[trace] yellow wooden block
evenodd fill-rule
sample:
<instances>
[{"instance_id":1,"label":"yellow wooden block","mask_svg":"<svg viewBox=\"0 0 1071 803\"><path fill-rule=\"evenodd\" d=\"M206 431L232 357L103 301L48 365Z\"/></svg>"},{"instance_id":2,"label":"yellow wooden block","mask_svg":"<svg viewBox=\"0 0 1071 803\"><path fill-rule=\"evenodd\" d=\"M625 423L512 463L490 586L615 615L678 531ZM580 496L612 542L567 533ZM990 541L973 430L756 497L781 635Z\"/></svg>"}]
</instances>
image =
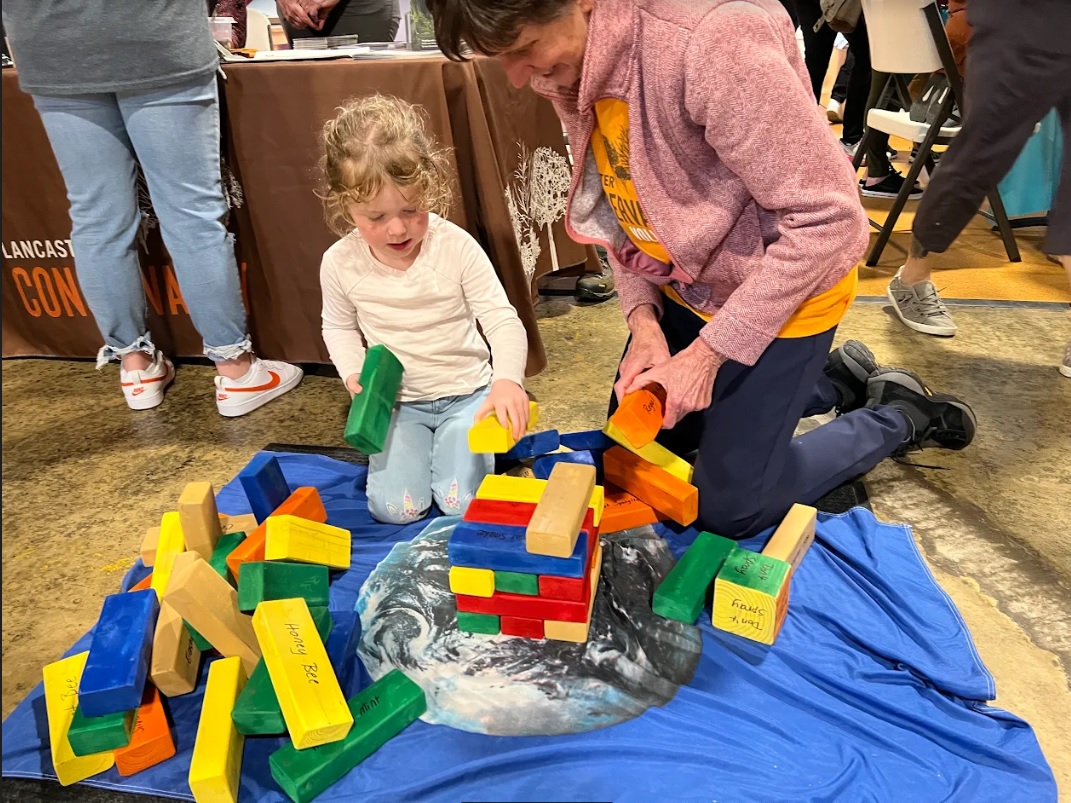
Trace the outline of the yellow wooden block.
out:
<instances>
[{"instance_id":1,"label":"yellow wooden block","mask_svg":"<svg viewBox=\"0 0 1071 803\"><path fill-rule=\"evenodd\" d=\"M206 561L210 559L216 544L222 532L212 483L206 482L191 482L186 485L178 501L178 509L187 550L195 551Z\"/></svg>"},{"instance_id":2,"label":"yellow wooden block","mask_svg":"<svg viewBox=\"0 0 1071 803\"><path fill-rule=\"evenodd\" d=\"M223 534L227 534L237 532L243 532L249 535L259 526L255 516L251 513L234 516L230 516L225 514L219 514L219 518L221 529Z\"/></svg>"},{"instance_id":3,"label":"yellow wooden block","mask_svg":"<svg viewBox=\"0 0 1071 803\"><path fill-rule=\"evenodd\" d=\"M339 741L347 736L354 721L306 602L303 597L260 602L253 616L253 626L290 735L296 749L300 750Z\"/></svg>"},{"instance_id":4,"label":"yellow wooden block","mask_svg":"<svg viewBox=\"0 0 1071 803\"><path fill-rule=\"evenodd\" d=\"M570 557L574 550L578 536L592 498L596 480L595 466L562 462L553 467L545 488L526 529L526 548L529 553L565 558Z\"/></svg>"},{"instance_id":5,"label":"yellow wooden block","mask_svg":"<svg viewBox=\"0 0 1071 803\"><path fill-rule=\"evenodd\" d=\"M625 448L648 462L653 464L685 482L691 484L694 470L693 466L682 458L671 452L655 440L641 448L635 447L621 431L612 422L608 421L602 432Z\"/></svg>"},{"instance_id":6,"label":"yellow wooden block","mask_svg":"<svg viewBox=\"0 0 1071 803\"><path fill-rule=\"evenodd\" d=\"M238 798L244 742L244 737L233 724L232 712L237 699L247 681L247 676L239 657L219 658L210 665L189 773L188 782L196 803L235 803Z\"/></svg>"},{"instance_id":7,"label":"yellow wooden block","mask_svg":"<svg viewBox=\"0 0 1071 803\"><path fill-rule=\"evenodd\" d=\"M69 742L68 735L78 703L78 688L88 655L85 651L46 665L43 669L43 683L50 744L53 765L60 784L66 786L79 782L109 769L114 765L114 753L110 751L92 754L80 757L75 756Z\"/></svg>"},{"instance_id":8,"label":"yellow wooden block","mask_svg":"<svg viewBox=\"0 0 1071 803\"><path fill-rule=\"evenodd\" d=\"M450 568L449 579L449 586L452 593L480 597L491 597L495 589L495 583L494 572L489 569L462 567L455 566Z\"/></svg>"},{"instance_id":9,"label":"yellow wooden block","mask_svg":"<svg viewBox=\"0 0 1071 803\"><path fill-rule=\"evenodd\" d=\"M154 569L150 587L156 591L158 598L162 600L173 569L174 558L185 550L185 540L178 511L172 511L164 514L161 521L159 539L157 546Z\"/></svg>"},{"instance_id":10,"label":"yellow wooden block","mask_svg":"<svg viewBox=\"0 0 1071 803\"><path fill-rule=\"evenodd\" d=\"M151 567L154 565L158 542L161 528L158 526L148 527L140 548L140 554L143 564L147 567Z\"/></svg>"},{"instance_id":11,"label":"yellow wooden block","mask_svg":"<svg viewBox=\"0 0 1071 803\"><path fill-rule=\"evenodd\" d=\"M547 480L505 475L487 475L477 490L476 499L519 502L537 505L547 485ZM594 525L599 526L604 505L604 488L596 484L592 492L589 505L594 511Z\"/></svg>"},{"instance_id":12,"label":"yellow wooden block","mask_svg":"<svg viewBox=\"0 0 1071 803\"><path fill-rule=\"evenodd\" d=\"M468 438L470 451L474 453L504 453L512 449L516 442L512 435L511 431L498 421L497 416L492 413L472 426L469 431ZM539 417L538 403L530 401L528 431L538 425Z\"/></svg>"},{"instance_id":13,"label":"yellow wooden block","mask_svg":"<svg viewBox=\"0 0 1071 803\"><path fill-rule=\"evenodd\" d=\"M584 643L588 641L590 632L590 625L594 603L597 593L601 571L602 553L601 543L596 548L591 575L591 589L587 619L583 622L569 622L550 620L544 621L544 638L548 639L578 643Z\"/></svg>"},{"instance_id":14,"label":"yellow wooden block","mask_svg":"<svg viewBox=\"0 0 1071 803\"><path fill-rule=\"evenodd\" d=\"M287 514L270 516L266 521L265 560L282 560L325 565L337 569L348 569L351 564L351 532L345 529Z\"/></svg>"},{"instance_id":15,"label":"yellow wooden block","mask_svg":"<svg viewBox=\"0 0 1071 803\"><path fill-rule=\"evenodd\" d=\"M776 640L787 611L791 570L791 566L785 561L737 547L730 552L716 577L713 599L712 624L719 629L768 645Z\"/></svg>"},{"instance_id":16,"label":"yellow wooden block","mask_svg":"<svg viewBox=\"0 0 1071 803\"><path fill-rule=\"evenodd\" d=\"M815 536L817 510L813 507L795 503L769 540L761 554L785 561L791 565L793 573L814 540Z\"/></svg>"}]
</instances>

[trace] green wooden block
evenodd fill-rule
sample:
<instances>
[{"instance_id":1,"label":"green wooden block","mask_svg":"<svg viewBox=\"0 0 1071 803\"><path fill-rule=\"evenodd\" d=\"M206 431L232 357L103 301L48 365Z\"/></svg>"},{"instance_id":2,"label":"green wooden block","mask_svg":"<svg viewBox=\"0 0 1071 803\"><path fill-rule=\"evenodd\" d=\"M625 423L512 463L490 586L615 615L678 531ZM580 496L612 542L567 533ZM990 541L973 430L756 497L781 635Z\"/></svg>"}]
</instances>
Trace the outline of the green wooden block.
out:
<instances>
[{"instance_id":1,"label":"green wooden block","mask_svg":"<svg viewBox=\"0 0 1071 803\"><path fill-rule=\"evenodd\" d=\"M492 635L500 634L500 617L496 615L483 614L464 612L458 611L458 629L465 632Z\"/></svg>"},{"instance_id":2,"label":"green wooden block","mask_svg":"<svg viewBox=\"0 0 1071 803\"><path fill-rule=\"evenodd\" d=\"M230 554L246 537L245 532L236 532L222 535L215 546L209 561L210 566L222 577L232 585L236 585L237 579L233 578L227 565L226 560Z\"/></svg>"},{"instance_id":3,"label":"green wooden block","mask_svg":"<svg viewBox=\"0 0 1071 803\"><path fill-rule=\"evenodd\" d=\"M694 625L709 595L712 583L729 555L737 547L734 541L702 531L656 590L652 603L654 614Z\"/></svg>"},{"instance_id":4,"label":"green wooden block","mask_svg":"<svg viewBox=\"0 0 1071 803\"><path fill-rule=\"evenodd\" d=\"M239 568L238 596L238 608L244 612L252 612L261 601L303 597L310 608L328 605L329 571L327 566L279 561L243 562Z\"/></svg>"},{"instance_id":5,"label":"green wooden block","mask_svg":"<svg viewBox=\"0 0 1071 803\"><path fill-rule=\"evenodd\" d=\"M494 571L495 591L525 595L538 596L539 592L538 575L525 573L505 571Z\"/></svg>"},{"instance_id":6,"label":"green wooden block","mask_svg":"<svg viewBox=\"0 0 1071 803\"><path fill-rule=\"evenodd\" d=\"M759 592L772 597L777 597L789 574L791 568L790 564L782 560L737 547L729 554L719 572L717 577L737 586Z\"/></svg>"},{"instance_id":7,"label":"green wooden block","mask_svg":"<svg viewBox=\"0 0 1071 803\"><path fill-rule=\"evenodd\" d=\"M70 745L75 756L85 756L100 752L105 752L121 748L129 744L136 711L119 712L97 717L85 717L79 704L76 709L68 735Z\"/></svg>"},{"instance_id":8,"label":"green wooden block","mask_svg":"<svg viewBox=\"0 0 1071 803\"><path fill-rule=\"evenodd\" d=\"M285 720L265 662L261 658L239 696L232 711L232 718L238 731L246 736L265 735L277 735L287 732ZM333 627L333 621L326 606L317 606L309 609L321 640L326 641Z\"/></svg>"},{"instance_id":9,"label":"green wooden block","mask_svg":"<svg viewBox=\"0 0 1071 803\"><path fill-rule=\"evenodd\" d=\"M359 379L362 391L353 398L344 433L344 440L352 447L367 455L380 453L383 449L400 386L404 368L396 357L383 345L375 345L368 349Z\"/></svg>"},{"instance_id":10,"label":"green wooden block","mask_svg":"<svg viewBox=\"0 0 1071 803\"><path fill-rule=\"evenodd\" d=\"M307 803L325 791L360 763L422 715L426 709L426 701L422 688L395 669L349 700L348 704L355 722L348 735L341 741L297 751L290 742L271 754L269 762L273 778L295 803Z\"/></svg>"},{"instance_id":11,"label":"green wooden block","mask_svg":"<svg viewBox=\"0 0 1071 803\"><path fill-rule=\"evenodd\" d=\"M191 639L194 645L201 653L205 653L214 649L212 645L188 623L184 621L185 626L191 635Z\"/></svg>"}]
</instances>

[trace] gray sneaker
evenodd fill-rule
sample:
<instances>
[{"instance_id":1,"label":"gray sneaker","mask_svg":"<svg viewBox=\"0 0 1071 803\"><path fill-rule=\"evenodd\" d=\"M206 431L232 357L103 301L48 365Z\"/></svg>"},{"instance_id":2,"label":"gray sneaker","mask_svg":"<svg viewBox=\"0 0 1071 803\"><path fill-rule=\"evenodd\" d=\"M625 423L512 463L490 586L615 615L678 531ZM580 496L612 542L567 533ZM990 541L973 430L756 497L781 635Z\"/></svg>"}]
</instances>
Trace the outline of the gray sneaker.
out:
<instances>
[{"instance_id":1,"label":"gray sneaker","mask_svg":"<svg viewBox=\"0 0 1071 803\"><path fill-rule=\"evenodd\" d=\"M1063 361L1059 368L1061 374L1066 377L1071 378L1071 341L1069 341L1065 350Z\"/></svg>"},{"instance_id":2,"label":"gray sneaker","mask_svg":"<svg viewBox=\"0 0 1071 803\"><path fill-rule=\"evenodd\" d=\"M937 336L950 337L956 333L957 328L932 282L924 281L914 285L904 284L900 279L901 268L891 281L888 287L887 295L897 316L904 325L918 332Z\"/></svg>"}]
</instances>

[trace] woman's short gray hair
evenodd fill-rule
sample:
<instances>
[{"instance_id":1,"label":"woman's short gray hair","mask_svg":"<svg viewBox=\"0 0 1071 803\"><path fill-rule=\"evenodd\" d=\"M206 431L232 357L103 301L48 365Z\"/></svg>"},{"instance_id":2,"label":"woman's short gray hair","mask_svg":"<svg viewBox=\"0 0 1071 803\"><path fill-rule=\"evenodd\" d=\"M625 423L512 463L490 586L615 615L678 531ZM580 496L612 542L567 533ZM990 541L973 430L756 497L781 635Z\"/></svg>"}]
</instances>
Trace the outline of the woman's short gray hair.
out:
<instances>
[{"instance_id":1,"label":"woman's short gray hair","mask_svg":"<svg viewBox=\"0 0 1071 803\"><path fill-rule=\"evenodd\" d=\"M547 24L561 16L577 0L423 0L433 19L437 41L444 55L454 60L464 60L466 48L485 55L495 55L510 47L516 40L522 28L530 24Z\"/></svg>"}]
</instances>

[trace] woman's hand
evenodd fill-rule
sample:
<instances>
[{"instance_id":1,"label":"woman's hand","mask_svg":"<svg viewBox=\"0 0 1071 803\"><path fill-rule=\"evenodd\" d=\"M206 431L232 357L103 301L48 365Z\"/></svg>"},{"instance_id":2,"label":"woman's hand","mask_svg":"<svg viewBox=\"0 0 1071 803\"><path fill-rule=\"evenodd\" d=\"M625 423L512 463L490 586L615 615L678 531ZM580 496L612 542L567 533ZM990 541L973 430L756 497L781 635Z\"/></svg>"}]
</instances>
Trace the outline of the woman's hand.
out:
<instances>
[{"instance_id":1,"label":"woman's hand","mask_svg":"<svg viewBox=\"0 0 1071 803\"><path fill-rule=\"evenodd\" d=\"M663 428L670 429L677 425L687 414L709 408L712 401L712 389L717 372L723 360L699 338L676 355L639 374L630 384L624 387L624 394L652 384L662 385L666 392L666 399Z\"/></svg>"},{"instance_id":2,"label":"woman's hand","mask_svg":"<svg viewBox=\"0 0 1071 803\"><path fill-rule=\"evenodd\" d=\"M352 398L363 391L359 382L360 374L356 373L346 378L344 383Z\"/></svg>"},{"instance_id":3,"label":"woman's hand","mask_svg":"<svg viewBox=\"0 0 1071 803\"><path fill-rule=\"evenodd\" d=\"M310 11L301 0L276 0L277 11L296 31L311 27L317 29L319 25L316 15L315 10Z\"/></svg>"},{"instance_id":4,"label":"woman's hand","mask_svg":"<svg viewBox=\"0 0 1071 803\"><path fill-rule=\"evenodd\" d=\"M619 368L620 377L614 387L619 402L632 388L638 376L649 369L667 362L671 358L666 339L652 311L648 315L637 309L630 318L630 327L632 331L632 340Z\"/></svg>"},{"instance_id":5,"label":"woman's hand","mask_svg":"<svg viewBox=\"0 0 1071 803\"><path fill-rule=\"evenodd\" d=\"M489 395L474 417L474 422L480 421L493 411L499 422L505 426L507 421L514 440L519 440L527 432L529 421L529 398L523 388L513 381L502 379L492 383Z\"/></svg>"}]
</instances>

